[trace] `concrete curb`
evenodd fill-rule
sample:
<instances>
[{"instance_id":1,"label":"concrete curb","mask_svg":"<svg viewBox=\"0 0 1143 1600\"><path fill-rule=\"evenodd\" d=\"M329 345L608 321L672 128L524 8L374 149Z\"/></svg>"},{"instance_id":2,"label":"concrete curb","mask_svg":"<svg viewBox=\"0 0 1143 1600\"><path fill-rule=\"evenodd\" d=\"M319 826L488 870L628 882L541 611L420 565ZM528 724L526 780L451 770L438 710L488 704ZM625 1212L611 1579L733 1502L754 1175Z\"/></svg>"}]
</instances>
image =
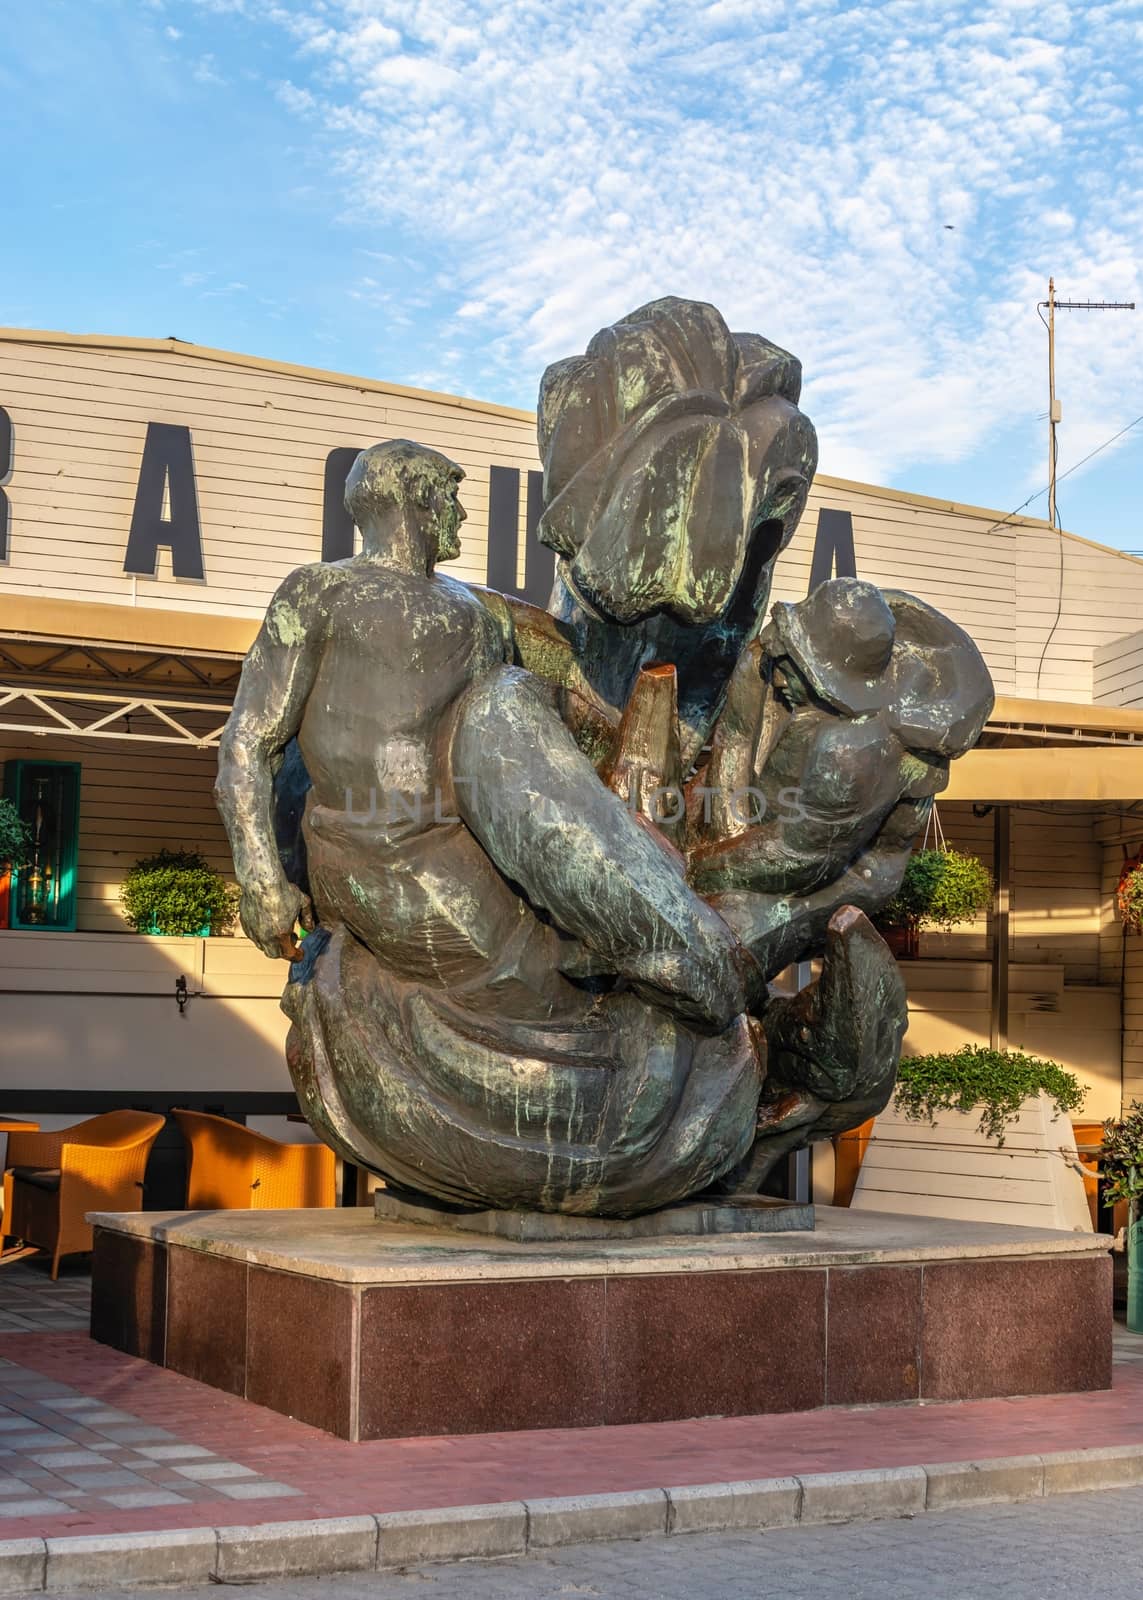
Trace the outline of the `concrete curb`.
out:
<instances>
[{"instance_id":1,"label":"concrete curb","mask_svg":"<svg viewBox=\"0 0 1143 1600\"><path fill-rule=\"evenodd\" d=\"M234 1527L0 1541L0 1596L125 1584L152 1585L244 1580L383 1569L445 1561L512 1556L590 1541L680 1535L685 1533L774 1528L909 1516L963 1506L1005 1502L1143 1484L1143 1445L1125 1445L990 1460L796 1476L497 1504Z\"/></svg>"}]
</instances>

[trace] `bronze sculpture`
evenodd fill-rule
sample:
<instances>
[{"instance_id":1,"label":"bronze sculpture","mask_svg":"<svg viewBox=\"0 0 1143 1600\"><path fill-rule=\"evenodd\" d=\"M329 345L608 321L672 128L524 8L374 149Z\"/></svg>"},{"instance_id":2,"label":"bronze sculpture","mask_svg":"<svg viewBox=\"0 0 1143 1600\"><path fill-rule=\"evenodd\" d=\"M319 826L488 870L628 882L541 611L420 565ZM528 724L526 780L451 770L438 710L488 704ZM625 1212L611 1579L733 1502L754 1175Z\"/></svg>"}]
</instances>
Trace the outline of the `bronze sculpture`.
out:
<instances>
[{"instance_id":1,"label":"bronze sculpture","mask_svg":"<svg viewBox=\"0 0 1143 1600\"><path fill-rule=\"evenodd\" d=\"M436 452L399 440L362 452L347 480L347 505L364 537L360 556L295 571L276 595L246 665L222 748L217 795L235 852L245 930L266 954L289 958L290 1067L303 1109L317 1130L346 1156L383 1174L390 1188L456 1205L626 1217L717 1187L755 1191L784 1150L857 1124L887 1101L905 1023L903 987L891 956L864 916L892 894L952 758L973 744L992 705L991 681L975 647L952 623L913 598L838 579L766 622L771 573L801 514L817 460L813 429L797 406L801 372L793 358L756 336L732 335L712 306L667 299L641 309L544 375L538 416L546 499L540 534L561 556L548 613L433 571L458 550L460 470ZM775 999L767 986L786 965L822 953L822 977L795 998Z\"/></svg>"}]
</instances>

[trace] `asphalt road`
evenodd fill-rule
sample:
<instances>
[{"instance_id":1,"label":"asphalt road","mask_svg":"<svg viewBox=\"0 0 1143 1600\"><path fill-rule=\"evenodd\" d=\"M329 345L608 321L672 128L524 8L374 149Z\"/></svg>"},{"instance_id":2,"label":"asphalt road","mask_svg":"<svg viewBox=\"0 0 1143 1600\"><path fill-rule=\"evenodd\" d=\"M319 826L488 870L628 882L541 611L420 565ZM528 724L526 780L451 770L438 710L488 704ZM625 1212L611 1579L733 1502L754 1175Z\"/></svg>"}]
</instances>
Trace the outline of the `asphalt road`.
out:
<instances>
[{"instance_id":1,"label":"asphalt road","mask_svg":"<svg viewBox=\"0 0 1143 1600\"><path fill-rule=\"evenodd\" d=\"M568 1596L602 1600L807 1600L994 1600L1074 1600L1077 1595L1098 1595L1100 1600L1137 1600L1143 1592L1143 1487L872 1523L749 1534L697 1535L573 1547L541 1557L412 1568L399 1572L240 1585L261 1600L554 1600ZM55 1600L140 1600L137 1589L94 1592ZM187 1600L218 1600L222 1584L161 1593Z\"/></svg>"}]
</instances>

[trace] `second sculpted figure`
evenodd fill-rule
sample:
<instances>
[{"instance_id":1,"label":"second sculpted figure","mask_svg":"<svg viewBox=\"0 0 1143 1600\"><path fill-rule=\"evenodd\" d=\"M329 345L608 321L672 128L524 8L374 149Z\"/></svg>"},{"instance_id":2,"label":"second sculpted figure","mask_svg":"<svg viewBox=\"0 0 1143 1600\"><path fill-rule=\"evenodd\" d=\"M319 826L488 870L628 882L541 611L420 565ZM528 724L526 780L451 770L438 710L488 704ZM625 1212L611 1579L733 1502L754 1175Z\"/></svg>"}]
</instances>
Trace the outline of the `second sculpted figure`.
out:
<instances>
[{"instance_id":1,"label":"second sculpted figure","mask_svg":"<svg viewBox=\"0 0 1143 1600\"><path fill-rule=\"evenodd\" d=\"M903 990L890 955L863 915L891 895L951 758L972 745L992 704L989 677L971 640L921 602L843 579L766 619L771 573L803 507L816 459L812 429L797 407L798 363L756 336L732 336L711 306L669 299L641 309L546 376L540 399L547 502L540 535L562 554L549 613L436 572L459 551L461 469L431 449L399 440L362 452L348 478L345 501L363 535L360 555L295 571L275 596L248 660L223 744L217 793L235 853L245 930L266 954L289 958L290 1066L305 1114L330 1143L401 1190L460 1205L630 1216L720 1185L755 1189L784 1150L859 1122L889 1097L904 1025ZM772 998L767 985L790 961L823 952L823 978L794 1000Z\"/></svg>"}]
</instances>

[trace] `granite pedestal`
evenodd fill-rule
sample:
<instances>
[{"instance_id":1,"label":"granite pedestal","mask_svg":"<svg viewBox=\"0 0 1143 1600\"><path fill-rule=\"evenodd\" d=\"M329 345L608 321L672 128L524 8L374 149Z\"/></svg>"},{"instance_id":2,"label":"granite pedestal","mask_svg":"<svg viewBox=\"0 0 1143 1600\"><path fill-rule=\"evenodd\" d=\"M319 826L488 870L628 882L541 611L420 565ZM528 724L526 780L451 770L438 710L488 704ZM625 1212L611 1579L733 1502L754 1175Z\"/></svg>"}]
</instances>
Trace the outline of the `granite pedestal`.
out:
<instances>
[{"instance_id":1,"label":"granite pedestal","mask_svg":"<svg viewBox=\"0 0 1143 1600\"><path fill-rule=\"evenodd\" d=\"M635 1423L863 1405L1084 1391L1111 1386L1111 1240L1099 1236L818 1208L816 1231L619 1241L518 1242L374 1220L372 1210L95 1214L92 1334L98 1340L351 1440Z\"/></svg>"}]
</instances>

